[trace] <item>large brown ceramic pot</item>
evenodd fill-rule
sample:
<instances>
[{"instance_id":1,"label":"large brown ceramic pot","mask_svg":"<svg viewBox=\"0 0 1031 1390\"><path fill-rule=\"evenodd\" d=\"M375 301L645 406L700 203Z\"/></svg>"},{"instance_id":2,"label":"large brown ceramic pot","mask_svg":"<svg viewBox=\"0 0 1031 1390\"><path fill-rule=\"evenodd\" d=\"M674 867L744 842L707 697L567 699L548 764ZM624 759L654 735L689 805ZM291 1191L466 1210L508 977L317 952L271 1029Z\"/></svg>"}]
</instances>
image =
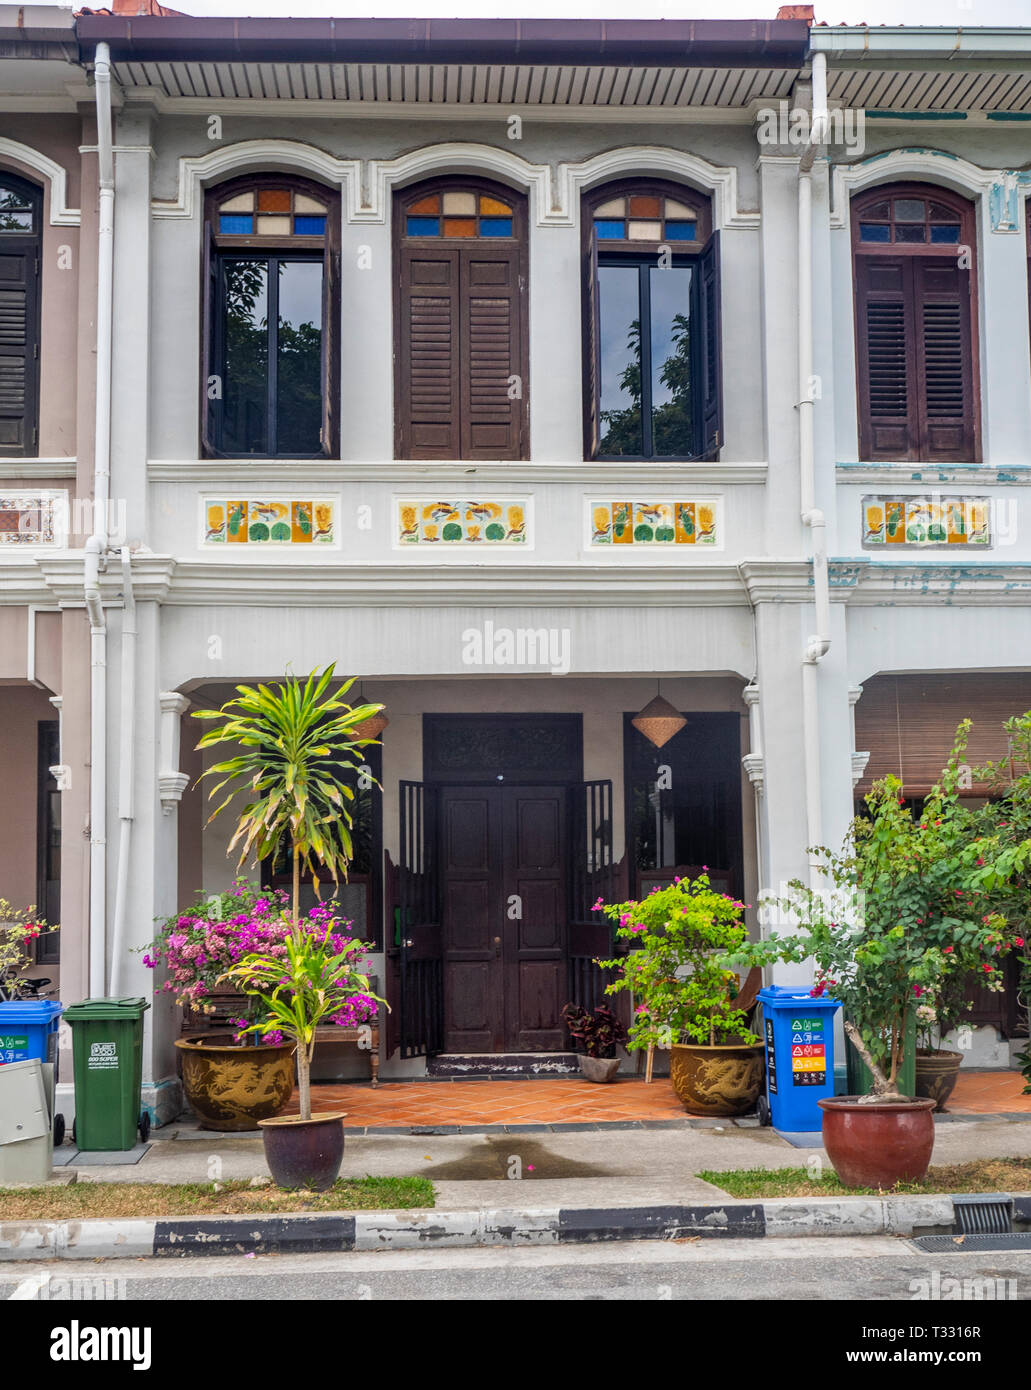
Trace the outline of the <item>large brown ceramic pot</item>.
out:
<instances>
[{"instance_id":1,"label":"large brown ceramic pot","mask_svg":"<svg viewBox=\"0 0 1031 1390\"><path fill-rule=\"evenodd\" d=\"M956 1083L963 1054L957 1051L918 1051L915 1056L915 1090L917 1096L933 1099L936 1103L936 1112L943 1112Z\"/></svg>"},{"instance_id":2,"label":"large brown ceramic pot","mask_svg":"<svg viewBox=\"0 0 1031 1390\"><path fill-rule=\"evenodd\" d=\"M732 1117L753 1110L764 1083L763 1047L741 1045L709 1046L680 1043L671 1048L670 1074L675 1093L689 1114Z\"/></svg>"},{"instance_id":3,"label":"large brown ceramic pot","mask_svg":"<svg viewBox=\"0 0 1031 1390\"><path fill-rule=\"evenodd\" d=\"M824 1147L838 1177L844 1186L889 1189L899 1182L921 1181L926 1174L934 1145L933 1098L911 1098L901 1102L871 1101L865 1097L845 1096L818 1100L823 1113L822 1131Z\"/></svg>"},{"instance_id":4,"label":"large brown ceramic pot","mask_svg":"<svg viewBox=\"0 0 1031 1390\"><path fill-rule=\"evenodd\" d=\"M266 1161L276 1185L287 1190L303 1189L318 1191L328 1190L337 1179L343 1158L345 1137L342 1122L347 1112L323 1112L313 1115L310 1120L302 1120L297 1116L282 1116L260 1121Z\"/></svg>"},{"instance_id":5,"label":"large brown ceramic pot","mask_svg":"<svg viewBox=\"0 0 1031 1390\"><path fill-rule=\"evenodd\" d=\"M203 1129L232 1132L257 1129L259 1120L279 1115L291 1096L294 1085L294 1044L253 1046L234 1044L229 1037L206 1036L177 1040L186 1099L199 1118Z\"/></svg>"}]
</instances>

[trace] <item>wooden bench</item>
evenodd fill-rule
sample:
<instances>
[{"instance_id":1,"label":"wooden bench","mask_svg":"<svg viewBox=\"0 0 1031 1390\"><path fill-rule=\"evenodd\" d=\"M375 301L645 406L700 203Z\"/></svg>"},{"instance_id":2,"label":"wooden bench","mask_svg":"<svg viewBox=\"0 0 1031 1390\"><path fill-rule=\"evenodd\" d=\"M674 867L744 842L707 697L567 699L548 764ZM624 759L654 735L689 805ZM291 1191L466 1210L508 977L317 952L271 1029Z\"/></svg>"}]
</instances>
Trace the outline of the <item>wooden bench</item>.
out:
<instances>
[{"instance_id":1,"label":"wooden bench","mask_svg":"<svg viewBox=\"0 0 1031 1390\"><path fill-rule=\"evenodd\" d=\"M315 1034L316 1047L321 1043L338 1043L353 1042L359 1045L359 1050L366 1050L361 1046L367 1040L371 1083L374 1088L378 1083L380 1029L377 1021L352 1027L344 1027L334 1024L328 1024L317 1027Z\"/></svg>"}]
</instances>

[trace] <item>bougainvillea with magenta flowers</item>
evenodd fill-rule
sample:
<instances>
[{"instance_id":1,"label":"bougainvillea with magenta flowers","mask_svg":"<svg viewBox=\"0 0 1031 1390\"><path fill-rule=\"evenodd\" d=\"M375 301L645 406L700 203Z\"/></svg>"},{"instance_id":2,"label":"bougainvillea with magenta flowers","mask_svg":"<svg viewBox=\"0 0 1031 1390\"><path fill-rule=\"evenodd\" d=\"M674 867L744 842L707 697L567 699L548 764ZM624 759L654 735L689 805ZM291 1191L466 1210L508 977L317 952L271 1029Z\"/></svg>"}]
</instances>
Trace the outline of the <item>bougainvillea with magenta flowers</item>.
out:
<instances>
[{"instance_id":1,"label":"bougainvillea with magenta flowers","mask_svg":"<svg viewBox=\"0 0 1031 1390\"><path fill-rule=\"evenodd\" d=\"M193 906L168 918L142 958L145 965L153 969L163 968L167 976L158 990L175 995L176 1002L195 1013L212 1014L216 1008L210 997L226 987L222 977L246 956L258 953L287 958L286 940L292 930L288 894L282 890L263 890L241 877L227 894L199 894ZM335 915L333 902L316 904L302 919L302 928L322 940L329 928L329 940L336 952L347 952L359 973L367 973L364 962L370 945L350 935L350 922ZM349 997L343 1010L332 1016L332 1022L343 1027L355 1027L376 1017L377 1007L375 1000L361 993ZM256 1001L247 997L241 1007L244 1016L233 1020L241 1031L251 1023ZM274 1043L278 1040L272 1032L264 1034L264 1042Z\"/></svg>"}]
</instances>

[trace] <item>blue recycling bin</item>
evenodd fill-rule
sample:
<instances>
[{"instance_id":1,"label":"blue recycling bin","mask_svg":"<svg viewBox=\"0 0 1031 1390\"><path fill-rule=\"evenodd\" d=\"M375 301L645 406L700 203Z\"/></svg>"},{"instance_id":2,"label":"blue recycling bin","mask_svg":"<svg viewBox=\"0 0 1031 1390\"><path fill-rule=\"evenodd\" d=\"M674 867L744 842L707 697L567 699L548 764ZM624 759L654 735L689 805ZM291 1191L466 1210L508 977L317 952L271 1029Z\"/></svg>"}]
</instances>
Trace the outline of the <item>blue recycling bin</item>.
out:
<instances>
[{"instance_id":1,"label":"blue recycling bin","mask_svg":"<svg viewBox=\"0 0 1031 1390\"><path fill-rule=\"evenodd\" d=\"M0 1002L0 1065L34 1059L55 1065L55 1080L58 1054L58 1031L63 1005L51 1000Z\"/></svg>"},{"instance_id":2,"label":"blue recycling bin","mask_svg":"<svg viewBox=\"0 0 1031 1390\"><path fill-rule=\"evenodd\" d=\"M757 994L763 1010L767 1068L767 1091L772 1124L777 1130L789 1133L821 1132L822 1114L817 1101L834 1096L834 1015L841 1002L827 997L814 997L807 990L769 985Z\"/></svg>"}]
</instances>

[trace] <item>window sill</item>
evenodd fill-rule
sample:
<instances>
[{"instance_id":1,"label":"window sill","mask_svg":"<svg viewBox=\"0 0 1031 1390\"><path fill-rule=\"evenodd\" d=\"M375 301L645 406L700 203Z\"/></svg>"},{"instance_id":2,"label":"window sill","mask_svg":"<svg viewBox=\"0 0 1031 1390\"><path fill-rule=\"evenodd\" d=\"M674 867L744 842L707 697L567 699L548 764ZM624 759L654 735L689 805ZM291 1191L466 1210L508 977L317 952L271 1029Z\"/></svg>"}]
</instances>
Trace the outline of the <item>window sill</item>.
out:
<instances>
[{"instance_id":1,"label":"window sill","mask_svg":"<svg viewBox=\"0 0 1031 1390\"><path fill-rule=\"evenodd\" d=\"M654 486L696 487L729 484L762 484L767 480L767 462L715 463L663 463L643 462L630 465L623 461L527 461L411 460L247 459L214 458L148 461L148 481L173 483L293 485L294 480L315 483L355 481L381 481L392 484L421 484L437 490L441 484L455 484L467 489L471 482L513 487L555 483L574 483L590 487L618 485L624 492L629 484L636 491Z\"/></svg>"},{"instance_id":2,"label":"window sill","mask_svg":"<svg viewBox=\"0 0 1031 1390\"><path fill-rule=\"evenodd\" d=\"M957 484L972 486L1007 485L1031 485L1031 462L999 466L974 462L964 463L904 462L838 462L835 466L836 480L840 483L883 484L894 486L920 485L926 488Z\"/></svg>"}]
</instances>

